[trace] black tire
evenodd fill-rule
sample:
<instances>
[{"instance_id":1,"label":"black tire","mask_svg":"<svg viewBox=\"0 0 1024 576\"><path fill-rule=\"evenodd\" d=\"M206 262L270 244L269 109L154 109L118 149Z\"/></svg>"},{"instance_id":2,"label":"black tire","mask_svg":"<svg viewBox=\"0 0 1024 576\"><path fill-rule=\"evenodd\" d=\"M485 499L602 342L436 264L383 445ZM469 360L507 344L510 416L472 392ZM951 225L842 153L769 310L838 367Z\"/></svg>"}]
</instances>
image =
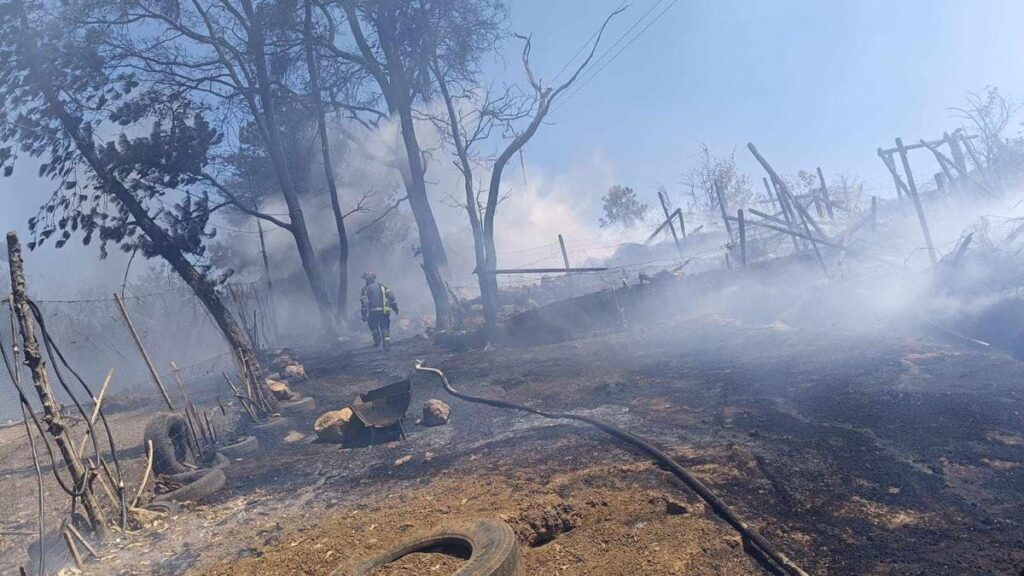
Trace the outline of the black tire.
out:
<instances>
[{"instance_id":1,"label":"black tire","mask_svg":"<svg viewBox=\"0 0 1024 576\"><path fill-rule=\"evenodd\" d=\"M161 512L170 515L174 515L180 511L180 506L177 502L169 500L164 500L160 501L154 501L142 507L143 509L157 512Z\"/></svg>"},{"instance_id":2,"label":"black tire","mask_svg":"<svg viewBox=\"0 0 1024 576\"><path fill-rule=\"evenodd\" d=\"M148 442L152 440L153 448L153 471L157 475L180 474L191 470L183 465L189 450L189 432L186 420L180 414L172 413L159 413L147 424L144 432L143 445L144 451Z\"/></svg>"},{"instance_id":3,"label":"black tire","mask_svg":"<svg viewBox=\"0 0 1024 576\"><path fill-rule=\"evenodd\" d=\"M316 402L311 396L298 399L279 403L278 409L281 414L286 416L295 415L301 415L311 413L316 410Z\"/></svg>"},{"instance_id":4,"label":"black tire","mask_svg":"<svg viewBox=\"0 0 1024 576\"><path fill-rule=\"evenodd\" d=\"M214 469L210 470L205 470L206 473L190 483L164 494L159 495L153 499L153 502L171 501L176 502L197 501L211 495L222 488L226 481L226 477L222 469Z\"/></svg>"},{"instance_id":5,"label":"black tire","mask_svg":"<svg viewBox=\"0 0 1024 576\"><path fill-rule=\"evenodd\" d=\"M228 458L231 459L241 458L255 453L259 448L259 441L255 436L249 435L241 438L227 445L218 447L218 452Z\"/></svg>"},{"instance_id":6,"label":"black tire","mask_svg":"<svg viewBox=\"0 0 1024 576\"><path fill-rule=\"evenodd\" d=\"M409 554L445 546L457 546L471 549L471 556L455 574L459 576L518 576L520 572L520 553L518 541L512 529L504 522L488 519L479 519L446 526L402 542L391 549L353 567L343 566L335 570L331 576L364 576L383 566Z\"/></svg>"}]
</instances>

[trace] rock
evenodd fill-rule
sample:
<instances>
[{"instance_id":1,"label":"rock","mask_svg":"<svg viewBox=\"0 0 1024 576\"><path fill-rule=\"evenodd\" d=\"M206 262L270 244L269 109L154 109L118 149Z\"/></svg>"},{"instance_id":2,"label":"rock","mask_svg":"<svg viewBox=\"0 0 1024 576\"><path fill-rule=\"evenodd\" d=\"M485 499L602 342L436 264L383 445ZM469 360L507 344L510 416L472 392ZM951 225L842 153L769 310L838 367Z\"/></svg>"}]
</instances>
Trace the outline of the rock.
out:
<instances>
[{"instance_id":1,"label":"rock","mask_svg":"<svg viewBox=\"0 0 1024 576\"><path fill-rule=\"evenodd\" d=\"M280 354L273 359L270 364L270 368L275 371L280 371L289 365L298 364L296 360L288 354Z\"/></svg>"},{"instance_id":2,"label":"rock","mask_svg":"<svg viewBox=\"0 0 1024 576\"><path fill-rule=\"evenodd\" d=\"M285 401L297 399L299 397L292 392L287 384L281 381L268 378L266 381L268 389L273 393L277 400L281 401Z\"/></svg>"},{"instance_id":3,"label":"rock","mask_svg":"<svg viewBox=\"0 0 1024 576\"><path fill-rule=\"evenodd\" d=\"M398 467L403 465L411 461L412 459L412 455L406 455L394 461L394 466Z\"/></svg>"},{"instance_id":4,"label":"rock","mask_svg":"<svg viewBox=\"0 0 1024 576\"><path fill-rule=\"evenodd\" d=\"M325 413L318 417L314 424L314 431L320 439L326 442L339 443L343 442L352 425L352 421L354 417L354 413L348 406L340 410L330 411Z\"/></svg>"},{"instance_id":5,"label":"rock","mask_svg":"<svg viewBox=\"0 0 1024 576\"><path fill-rule=\"evenodd\" d=\"M442 401L435 399L431 399L424 402L423 411L422 424L425 426L440 426L448 423L450 416L450 407Z\"/></svg>"},{"instance_id":6,"label":"rock","mask_svg":"<svg viewBox=\"0 0 1024 576\"><path fill-rule=\"evenodd\" d=\"M304 368L301 364L295 363L284 367L281 373L284 379L292 383L308 380Z\"/></svg>"},{"instance_id":7,"label":"rock","mask_svg":"<svg viewBox=\"0 0 1024 576\"><path fill-rule=\"evenodd\" d=\"M432 452L428 451L424 454L422 462L426 463L432 461L435 456L436 455Z\"/></svg>"}]
</instances>

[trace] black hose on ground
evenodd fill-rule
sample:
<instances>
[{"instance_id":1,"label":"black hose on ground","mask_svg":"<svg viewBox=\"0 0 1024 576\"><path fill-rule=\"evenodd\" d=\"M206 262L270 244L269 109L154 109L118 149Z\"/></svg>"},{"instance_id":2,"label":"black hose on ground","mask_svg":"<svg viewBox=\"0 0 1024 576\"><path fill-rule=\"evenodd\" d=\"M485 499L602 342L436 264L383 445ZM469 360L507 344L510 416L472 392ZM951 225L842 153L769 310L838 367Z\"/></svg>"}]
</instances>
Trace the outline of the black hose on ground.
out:
<instances>
[{"instance_id":1,"label":"black hose on ground","mask_svg":"<svg viewBox=\"0 0 1024 576\"><path fill-rule=\"evenodd\" d=\"M475 396L460 392L451 386L446 376L441 370L424 366L422 361L416 361L415 370L436 374L440 379L445 390L453 396L471 402L507 409L519 410L547 418L576 420L589 424L645 453L670 471L703 499L724 520L740 533L747 545L752 544L783 573L795 576L809 576L800 567L755 530L749 526L726 504L702 482L677 463L671 456L638 436L592 417L564 412L549 412L506 401Z\"/></svg>"}]
</instances>

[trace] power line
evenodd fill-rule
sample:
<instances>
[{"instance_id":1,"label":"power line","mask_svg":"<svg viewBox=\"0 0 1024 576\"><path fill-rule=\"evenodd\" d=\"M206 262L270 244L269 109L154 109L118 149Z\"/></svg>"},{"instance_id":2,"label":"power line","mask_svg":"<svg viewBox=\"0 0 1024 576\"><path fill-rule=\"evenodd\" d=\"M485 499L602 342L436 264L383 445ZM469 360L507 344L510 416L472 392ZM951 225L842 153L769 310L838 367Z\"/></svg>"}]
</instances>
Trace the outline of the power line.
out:
<instances>
[{"instance_id":1,"label":"power line","mask_svg":"<svg viewBox=\"0 0 1024 576\"><path fill-rule=\"evenodd\" d=\"M554 111L558 110L584 88L612 62L640 37L670 9L679 1L677 0L672 0L667 6L652 19L640 30L616 53L602 64L594 71L586 76L579 85L575 88L557 104ZM624 34L607 50L602 55L602 57L615 47L622 38L637 25L662 1L657 0L653 6ZM596 63L590 67L592 71L597 64Z\"/></svg>"}]
</instances>

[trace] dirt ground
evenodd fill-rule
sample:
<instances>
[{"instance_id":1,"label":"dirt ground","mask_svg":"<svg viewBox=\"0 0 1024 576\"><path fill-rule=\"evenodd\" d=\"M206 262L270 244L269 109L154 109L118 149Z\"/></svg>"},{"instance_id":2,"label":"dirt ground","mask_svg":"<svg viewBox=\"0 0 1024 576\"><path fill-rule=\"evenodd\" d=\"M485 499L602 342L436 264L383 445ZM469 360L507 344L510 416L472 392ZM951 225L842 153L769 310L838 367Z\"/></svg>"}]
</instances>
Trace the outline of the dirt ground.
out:
<instances>
[{"instance_id":1,"label":"dirt ground","mask_svg":"<svg viewBox=\"0 0 1024 576\"><path fill-rule=\"evenodd\" d=\"M294 387L327 411L348 404L359 392L409 376L415 359L444 369L457 389L546 408L575 411L602 418L663 446L747 520L811 574L1016 574L1024 564L1024 365L999 351L973 349L898 325L869 336L839 329L746 324L727 318L706 316L557 344L452 353L420 340L402 341L389 355L367 348L351 351L299 351L311 379ZM354 449L311 442L309 422L293 421L284 441L228 468L228 485L208 502L152 524L104 552L105 560L90 562L89 572L108 574L324 574L359 561L416 532L454 520L483 517L505 519L519 535L526 574L759 574L765 571L746 555L736 533L710 513L698 498L647 459L589 427L463 402L447 395L432 376L415 373L407 438ZM414 416L427 398L440 398L452 406L452 422L434 429L413 425ZM384 574L449 573L459 560L424 554ZM15 564L24 561L24 549L0 548Z\"/></svg>"}]
</instances>

